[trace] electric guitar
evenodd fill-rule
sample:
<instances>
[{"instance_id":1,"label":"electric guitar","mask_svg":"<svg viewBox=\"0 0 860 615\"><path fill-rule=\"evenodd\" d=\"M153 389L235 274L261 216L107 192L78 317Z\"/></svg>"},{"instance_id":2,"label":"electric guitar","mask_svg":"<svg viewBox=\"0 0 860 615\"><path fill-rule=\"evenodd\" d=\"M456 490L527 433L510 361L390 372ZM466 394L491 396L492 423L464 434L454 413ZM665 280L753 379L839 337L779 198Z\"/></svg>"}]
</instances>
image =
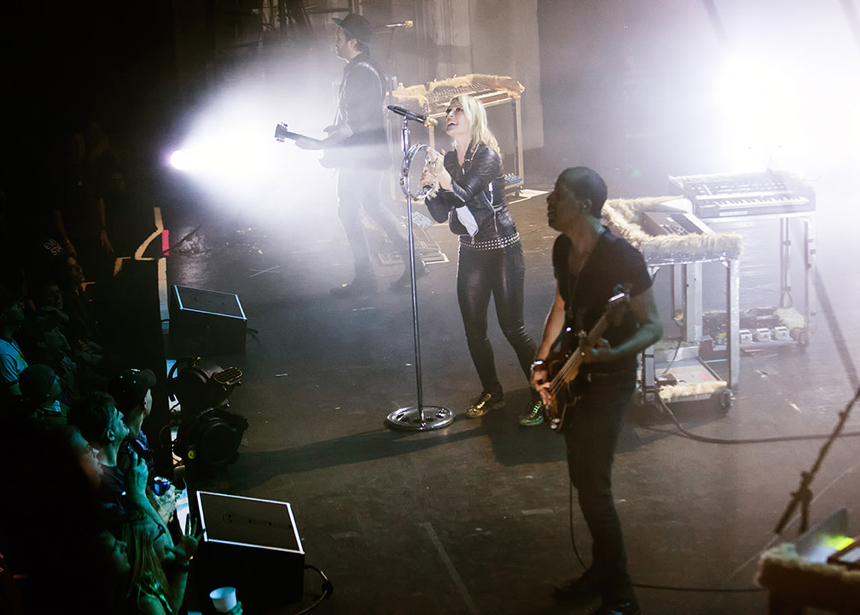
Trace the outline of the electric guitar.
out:
<instances>
[{"instance_id":1,"label":"electric guitar","mask_svg":"<svg viewBox=\"0 0 860 615\"><path fill-rule=\"evenodd\" d=\"M320 144L322 143L322 140L310 137L297 133L288 130L288 125L285 123L279 123L276 127L274 138L278 141L283 143L286 138L295 141L301 138ZM324 149L322 158L320 160L320 164L326 168L331 168L341 166L343 154L338 156L333 153L340 150L333 149Z\"/></svg>"},{"instance_id":2,"label":"electric guitar","mask_svg":"<svg viewBox=\"0 0 860 615\"><path fill-rule=\"evenodd\" d=\"M321 140L312 138L301 134L289 131L287 123L279 123L276 127L274 137L277 141L282 142L286 139L294 140L294 141L300 138L304 138L317 143L321 143Z\"/></svg>"},{"instance_id":3,"label":"electric guitar","mask_svg":"<svg viewBox=\"0 0 860 615\"><path fill-rule=\"evenodd\" d=\"M575 380L583 363L583 353L579 351L579 345L568 355L563 353L561 357L567 356L566 360L562 358L550 359L548 367L551 378L549 389L551 400L550 406L545 406L545 414L552 429L559 433L563 432L567 411L577 404L578 398L568 396L569 384ZM610 325L619 323L629 303L629 297L626 291L619 286L608 302L604 313L580 343L580 345L593 346L602 338L603 334ZM574 338L570 326L564 332L566 341Z\"/></svg>"}]
</instances>

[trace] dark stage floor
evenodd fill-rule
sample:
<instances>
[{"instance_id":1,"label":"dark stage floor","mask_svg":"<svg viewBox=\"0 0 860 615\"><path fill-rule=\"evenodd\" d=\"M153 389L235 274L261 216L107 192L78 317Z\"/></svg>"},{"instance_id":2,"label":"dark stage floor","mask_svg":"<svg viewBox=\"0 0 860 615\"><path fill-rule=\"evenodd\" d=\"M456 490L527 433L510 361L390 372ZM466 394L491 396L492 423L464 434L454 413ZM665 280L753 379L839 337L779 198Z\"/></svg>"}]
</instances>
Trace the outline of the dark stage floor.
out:
<instances>
[{"instance_id":1,"label":"dark stage floor","mask_svg":"<svg viewBox=\"0 0 860 615\"><path fill-rule=\"evenodd\" d=\"M229 398L231 409L250 421L238 459L223 476L198 482L198 489L291 503L306 554L306 562L322 569L334 585L334 594L313 611L322 614L522 614L582 612L552 598L553 586L582 570L571 546L568 486L563 441L547 427L521 428L515 419L529 401L526 384L495 322L490 323L499 371L506 386L507 408L472 421L462 415L480 388L467 351L455 295L456 239L444 226L423 227L420 234L447 257L418 282L424 404L452 408L457 419L445 429L420 433L391 430L383 422L391 411L417 403L410 293L387 291L387 283L401 274L401 265L378 265L380 294L361 300L331 298L329 289L351 278L350 254L336 215L333 181L315 200L259 218L247 212L166 216L172 242L199 226L168 258L168 284L237 294L252 329L244 353L206 357L222 367L235 365L243 371L242 383ZM779 538L773 531L804 471L812 468L825 438L728 444L697 441L681 434L667 414L645 407L630 413L614 468L615 497L625 530L630 567L644 612L664 615L766 613L767 595L754 584L759 553L798 534L796 517ZM860 249L840 219L840 198L819 191L815 324L805 349L795 344L741 354L739 387L727 414L714 403L672 405L685 429L708 438L738 440L830 434L858 384L855 349L860 338L860 285L853 271ZM538 338L554 289L549 253L555 234L546 225L542 195L511 206L522 236L527 265L525 305L528 331ZM856 437L835 441L812 484L811 522L846 506L853 534L860 525L860 459ZM741 310L778 304L778 234L772 221L744 221L727 227L744 233L741 281ZM319 578L309 570L305 577L305 598L282 612L295 614L319 595ZM666 337L678 337L666 295L667 282L657 278ZM588 558L587 530L576 510L572 522L578 552ZM845 431L860 431L860 413L849 417ZM795 278L795 305L802 305L800 276ZM549 181L533 180L529 189L548 189Z\"/></svg>"}]
</instances>

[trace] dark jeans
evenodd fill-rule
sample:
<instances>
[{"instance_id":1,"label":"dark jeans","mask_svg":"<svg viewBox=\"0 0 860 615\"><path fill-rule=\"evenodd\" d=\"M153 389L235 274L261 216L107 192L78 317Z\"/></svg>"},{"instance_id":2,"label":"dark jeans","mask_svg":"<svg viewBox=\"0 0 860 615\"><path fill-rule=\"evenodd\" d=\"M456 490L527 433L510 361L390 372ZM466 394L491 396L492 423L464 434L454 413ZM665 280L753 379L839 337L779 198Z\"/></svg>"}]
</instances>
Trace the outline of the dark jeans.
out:
<instances>
[{"instance_id":1,"label":"dark jeans","mask_svg":"<svg viewBox=\"0 0 860 615\"><path fill-rule=\"evenodd\" d=\"M580 402L572 409L573 415L567 417L565 435L570 479L578 494L579 505L592 537L592 571L598 581L605 600L627 599L633 596L621 527L614 503L611 478L614 455L623 419L635 389L635 374L592 379L577 390Z\"/></svg>"},{"instance_id":2,"label":"dark jeans","mask_svg":"<svg viewBox=\"0 0 860 615\"><path fill-rule=\"evenodd\" d=\"M524 374L529 378L531 363L534 359L536 345L525 330L523 312L525 266L521 244L517 243L506 248L493 250L479 251L460 246L458 263L457 292L469 350L480 379L484 392L500 392L502 388L497 377L492 346L487 334L488 323L487 319L490 297L493 296L499 324L505 337L514 349Z\"/></svg>"},{"instance_id":3,"label":"dark jeans","mask_svg":"<svg viewBox=\"0 0 860 615\"><path fill-rule=\"evenodd\" d=\"M408 243L404 229L390 210L381 200L380 188L383 176L383 171L367 169L341 168L338 172L338 191L339 207L338 212L353 253L356 279L367 279L373 277L368 242L361 213L363 209L386 234L397 249L408 259Z\"/></svg>"}]
</instances>

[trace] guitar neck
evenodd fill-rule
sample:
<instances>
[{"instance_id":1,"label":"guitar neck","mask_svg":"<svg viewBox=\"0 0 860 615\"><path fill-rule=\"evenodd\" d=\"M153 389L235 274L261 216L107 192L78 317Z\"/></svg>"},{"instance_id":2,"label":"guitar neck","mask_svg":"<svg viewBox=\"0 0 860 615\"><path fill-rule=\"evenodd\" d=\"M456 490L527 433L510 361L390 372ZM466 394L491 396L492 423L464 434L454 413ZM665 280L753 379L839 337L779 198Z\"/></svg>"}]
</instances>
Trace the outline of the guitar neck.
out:
<instances>
[{"instance_id":1,"label":"guitar neck","mask_svg":"<svg viewBox=\"0 0 860 615\"><path fill-rule=\"evenodd\" d=\"M277 124L275 134L275 139L282 142L284 139L297 140L301 138L309 140L318 143L322 143L321 140L313 138L297 133L288 130L286 124Z\"/></svg>"},{"instance_id":2,"label":"guitar neck","mask_svg":"<svg viewBox=\"0 0 860 615\"><path fill-rule=\"evenodd\" d=\"M588 344L593 346L601 339L609 324L609 318L608 313L604 313L590 331L586 337Z\"/></svg>"},{"instance_id":3,"label":"guitar neck","mask_svg":"<svg viewBox=\"0 0 860 615\"><path fill-rule=\"evenodd\" d=\"M551 390L555 391L567 382L571 381L576 377L583 362L583 354L575 349L551 382ZM608 313L604 313L588 333L586 337L588 345L594 346L600 339L608 327L609 323Z\"/></svg>"}]
</instances>

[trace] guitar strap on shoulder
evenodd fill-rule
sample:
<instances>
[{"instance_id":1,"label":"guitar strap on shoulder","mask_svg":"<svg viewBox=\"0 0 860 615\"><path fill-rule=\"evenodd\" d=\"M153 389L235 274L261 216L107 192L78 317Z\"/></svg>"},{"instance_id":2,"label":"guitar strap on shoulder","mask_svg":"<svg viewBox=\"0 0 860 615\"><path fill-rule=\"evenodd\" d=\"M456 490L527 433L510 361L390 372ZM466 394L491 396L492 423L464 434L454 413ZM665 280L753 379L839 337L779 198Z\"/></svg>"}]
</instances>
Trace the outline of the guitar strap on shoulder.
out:
<instances>
[{"instance_id":1,"label":"guitar strap on shoulder","mask_svg":"<svg viewBox=\"0 0 860 615\"><path fill-rule=\"evenodd\" d=\"M575 292L577 288L577 284L572 281L573 275L569 270L567 276L568 296L565 311L566 321L572 331L579 331L585 329L583 327L586 308L582 305L574 309L574 300Z\"/></svg>"}]
</instances>

